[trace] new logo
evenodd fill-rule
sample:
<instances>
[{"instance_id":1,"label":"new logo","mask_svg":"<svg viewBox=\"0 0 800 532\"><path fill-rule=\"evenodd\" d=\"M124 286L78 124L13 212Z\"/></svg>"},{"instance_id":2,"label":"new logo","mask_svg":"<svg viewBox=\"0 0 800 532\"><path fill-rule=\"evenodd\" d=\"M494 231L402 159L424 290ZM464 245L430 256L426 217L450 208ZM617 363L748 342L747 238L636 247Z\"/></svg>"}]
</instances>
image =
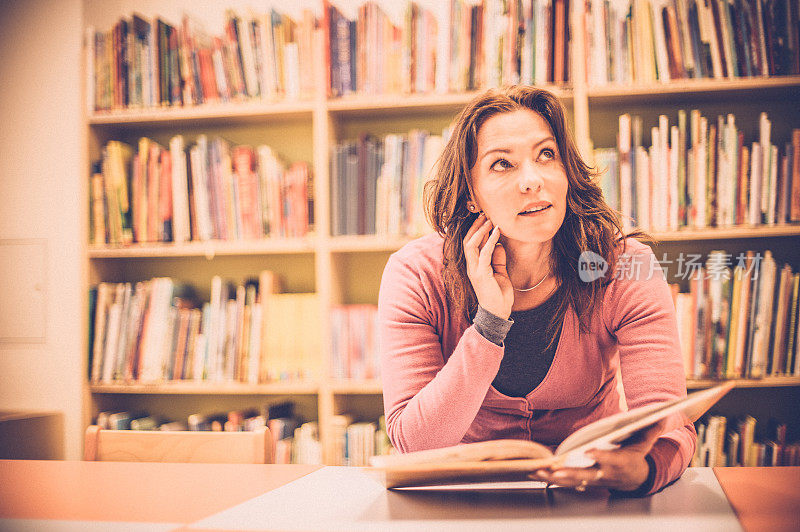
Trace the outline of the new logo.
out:
<instances>
[{"instance_id":1,"label":"new logo","mask_svg":"<svg viewBox=\"0 0 800 532\"><path fill-rule=\"evenodd\" d=\"M580 279L587 283L591 282L604 276L609 267L607 261L601 256L591 251L583 251L579 258L578 270Z\"/></svg>"}]
</instances>

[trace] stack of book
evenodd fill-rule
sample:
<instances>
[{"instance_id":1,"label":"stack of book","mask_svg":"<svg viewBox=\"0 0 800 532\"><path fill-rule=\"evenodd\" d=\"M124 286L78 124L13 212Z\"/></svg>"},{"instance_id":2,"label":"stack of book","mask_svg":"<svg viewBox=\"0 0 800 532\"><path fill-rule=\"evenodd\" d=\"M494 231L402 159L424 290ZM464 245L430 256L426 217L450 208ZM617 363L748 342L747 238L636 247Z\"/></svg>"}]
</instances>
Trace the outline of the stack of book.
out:
<instances>
[{"instance_id":1,"label":"stack of book","mask_svg":"<svg viewBox=\"0 0 800 532\"><path fill-rule=\"evenodd\" d=\"M678 265L689 280L690 293L678 293L678 284L672 286L686 375L695 378L762 378L766 376L800 376L800 357L798 353L800 308L800 273L794 272L788 263L780 267L769 249L763 253L750 251L735 256L721 251L711 252L705 263L688 264L691 260Z\"/></svg>"},{"instance_id":2,"label":"stack of book","mask_svg":"<svg viewBox=\"0 0 800 532\"><path fill-rule=\"evenodd\" d=\"M377 330L377 305L363 305L337 305L332 307L330 312L331 326L331 377L335 379L374 379L380 376L380 368L378 346L376 334Z\"/></svg>"},{"instance_id":3,"label":"stack of book","mask_svg":"<svg viewBox=\"0 0 800 532\"><path fill-rule=\"evenodd\" d=\"M315 90L312 55L315 19L310 10L303 11L301 19L297 21L273 9L266 13L241 17L229 10L220 34L210 35L201 24L187 15L178 26L158 17L153 19L137 14L120 19L109 31L87 30L87 63L90 106L93 111L184 106L208 103L262 99L266 100L310 98Z\"/></svg>"},{"instance_id":4,"label":"stack of book","mask_svg":"<svg viewBox=\"0 0 800 532\"><path fill-rule=\"evenodd\" d=\"M607 0L587 0L586 14L587 44L587 80L590 85L665 82L690 78L730 78L800 74L800 44L797 40L798 5L789 0L635 0L620 3Z\"/></svg>"},{"instance_id":5,"label":"stack of book","mask_svg":"<svg viewBox=\"0 0 800 532\"><path fill-rule=\"evenodd\" d=\"M321 376L320 340L314 335L302 332L310 328L316 331L320 322L320 306L317 294L280 294L277 278L272 272L262 271L258 279L241 284L224 283L218 275L212 279L210 301L201 304L189 287L177 286L172 279L164 277L136 283L100 283L90 294L92 329L90 364L91 381L96 383L127 382L157 383L173 380L261 383L278 380L317 379Z\"/></svg>"},{"instance_id":6,"label":"stack of book","mask_svg":"<svg viewBox=\"0 0 800 532\"><path fill-rule=\"evenodd\" d=\"M787 426L783 423L774 427L770 439L763 441L756 441L756 419L751 416L730 423L724 416L710 416L696 423L698 435L697 447L691 465L695 467L714 467L737 466L755 467L766 466L800 466L800 443L786 443Z\"/></svg>"},{"instance_id":7,"label":"stack of book","mask_svg":"<svg viewBox=\"0 0 800 532\"><path fill-rule=\"evenodd\" d=\"M607 202L622 214L624 226L629 229L634 225L645 230L666 231L684 227L703 228L715 226L778 224L800 221L800 129L794 129L791 138L782 145L773 144L771 138L771 120L762 112L759 119L759 136L748 145L743 132L737 128L734 114L718 116L716 122L702 116L697 109L688 114L680 109L677 124L670 126L668 116L661 115L657 126L651 127L651 146L643 145L643 125L640 117L624 114L619 117L618 143L616 148L594 150L595 163L601 173L600 184Z\"/></svg>"},{"instance_id":8,"label":"stack of book","mask_svg":"<svg viewBox=\"0 0 800 532\"><path fill-rule=\"evenodd\" d=\"M196 143L187 149L183 135L172 137L168 148L146 137L140 139L136 150L121 141L111 141L104 147L102 161L96 164L91 178L90 237L93 245L162 242L257 239L265 237L303 237L313 229L313 184L308 163L298 161L287 168L278 155L269 146L232 146L223 139L198 136Z\"/></svg>"},{"instance_id":9,"label":"stack of book","mask_svg":"<svg viewBox=\"0 0 800 532\"><path fill-rule=\"evenodd\" d=\"M448 134L446 130L441 137L421 130L413 130L407 135L389 134L381 140L367 134L361 134L356 142L345 142L334 147L331 163L331 235L360 234L399 235L422 235L430 230L424 217L422 201L424 184L434 175L436 164Z\"/></svg>"},{"instance_id":10,"label":"stack of book","mask_svg":"<svg viewBox=\"0 0 800 532\"><path fill-rule=\"evenodd\" d=\"M367 466L370 462L370 457L391 454L396 452L391 445L386 431L385 416L381 416L377 422L354 422L352 416L345 414L333 416L331 424L333 447L332 465Z\"/></svg>"},{"instance_id":11,"label":"stack of book","mask_svg":"<svg viewBox=\"0 0 800 532\"><path fill-rule=\"evenodd\" d=\"M434 13L413 2L406 2L400 20L394 20L375 2L362 3L354 17L348 17L333 4L325 0L321 25L325 34L325 61L329 74L327 82L329 95L431 92L460 92L516 83L533 84L564 84L569 82L569 0L521 0L510 2L502 0L453 0Z\"/></svg>"}]
</instances>

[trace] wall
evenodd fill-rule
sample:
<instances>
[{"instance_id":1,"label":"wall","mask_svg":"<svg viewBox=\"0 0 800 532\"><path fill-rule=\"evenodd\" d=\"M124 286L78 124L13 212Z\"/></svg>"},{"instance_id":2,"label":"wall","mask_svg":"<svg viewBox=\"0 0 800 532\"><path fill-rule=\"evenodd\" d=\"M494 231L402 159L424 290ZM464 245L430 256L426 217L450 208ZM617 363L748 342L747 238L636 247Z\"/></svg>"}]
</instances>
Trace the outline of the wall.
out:
<instances>
[{"instance_id":1,"label":"wall","mask_svg":"<svg viewBox=\"0 0 800 532\"><path fill-rule=\"evenodd\" d=\"M80 0L0 0L0 239L43 239L47 263L43 274L44 306L44 340L37 343L0 343L0 410L43 410L64 412L65 458L80 459L82 446L81 425L83 366L83 270L82 248L84 240L83 205L83 138L81 91L81 70L82 6ZM11 315L15 308L0 308L0 314ZM25 270L25 263L12 266Z\"/></svg>"}]
</instances>

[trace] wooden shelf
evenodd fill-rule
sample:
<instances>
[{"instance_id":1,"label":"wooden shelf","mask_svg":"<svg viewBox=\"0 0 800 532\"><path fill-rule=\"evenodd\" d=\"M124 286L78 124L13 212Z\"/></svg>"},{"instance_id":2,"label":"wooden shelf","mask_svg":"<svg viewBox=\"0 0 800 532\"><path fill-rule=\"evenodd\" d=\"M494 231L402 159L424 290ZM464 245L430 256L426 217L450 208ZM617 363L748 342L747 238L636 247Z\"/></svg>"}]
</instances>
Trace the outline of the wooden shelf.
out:
<instances>
[{"instance_id":1,"label":"wooden shelf","mask_svg":"<svg viewBox=\"0 0 800 532\"><path fill-rule=\"evenodd\" d=\"M587 96L590 103L616 104L637 101L667 100L671 103L677 99L694 98L705 95L719 99L720 93L732 95L738 98L747 93L762 93L766 90L778 93L784 92L797 94L800 89L800 76L783 76L770 78L760 77L725 79L708 79L682 80L665 83L641 84L613 84L602 86L587 87Z\"/></svg>"},{"instance_id":2,"label":"wooden shelf","mask_svg":"<svg viewBox=\"0 0 800 532\"><path fill-rule=\"evenodd\" d=\"M730 239L776 237L800 236L800 223L791 225L724 227L714 227L703 229L682 229L677 231L657 232L649 232L656 240L665 242L676 241L684 241Z\"/></svg>"},{"instance_id":3,"label":"wooden shelf","mask_svg":"<svg viewBox=\"0 0 800 532\"><path fill-rule=\"evenodd\" d=\"M203 256L210 259L218 255L255 255L313 253L316 247L314 237L299 238L225 241L191 242L183 244L137 244L121 247L89 247L88 256L94 259L129 258L180 257Z\"/></svg>"},{"instance_id":4,"label":"wooden shelf","mask_svg":"<svg viewBox=\"0 0 800 532\"><path fill-rule=\"evenodd\" d=\"M115 394L168 395L194 394L211 395L247 395L316 394L323 390L336 395L380 395L382 391L382 382L378 379L359 380L355 379L342 379L320 384L313 382L281 382L253 385L241 383L219 383L187 381L176 381L160 383L114 383L89 385L92 394ZM759 388L800 386L800 377L790 376L781 376L758 379L734 379L737 388ZM699 389L706 388L728 381L711 379L686 379L687 389Z\"/></svg>"},{"instance_id":5,"label":"wooden shelf","mask_svg":"<svg viewBox=\"0 0 800 532\"><path fill-rule=\"evenodd\" d=\"M218 104L205 104L192 107L181 107L157 109L126 109L107 112L96 112L89 115L88 124L92 126L124 126L128 128L197 124L234 123L243 123L268 119L311 119L317 103L313 101L291 101L279 102L244 101ZM483 91L471 91L462 93L396 94L365 95L361 94L329 99L321 104L325 110L340 116L374 116L376 112L382 114L404 114L410 112L457 111ZM573 98L572 89L555 86L545 86L566 104L570 104Z\"/></svg>"},{"instance_id":6,"label":"wooden shelf","mask_svg":"<svg viewBox=\"0 0 800 532\"><path fill-rule=\"evenodd\" d=\"M97 112L89 116L88 123L93 126L113 126L138 127L166 126L196 124L212 124L216 122L241 123L266 119L276 119L301 118L311 120L314 104L310 101L268 102L248 101L246 102L233 102L218 104L207 104L191 107L182 107L158 109L136 109L107 112Z\"/></svg>"},{"instance_id":7,"label":"wooden shelf","mask_svg":"<svg viewBox=\"0 0 800 532\"><path fill-rule=\"evenodd\" d=\"M760 379L733 379L737 388L758 388L777 387L800 386L800 377L792 376L781 376L777 377L767 377ZM710 379L687 379L686 384L688 389L698 389L707 388L729 381Z\"/></svg>"},{"instance_id":8,"label":"wooden shelf","mask_svg":"<svg viewBox=\"0 0 800 532\"><path fill-rule=\"evenodd\" d=\"M217 383L202 381L177 381L154 383L115 383L93 384L89 385L90 392L94 394L168 395L200 394L205 395L248 395L317 394L323 389L329 393L343 395L380 395L382 391L381 381L377 379L362 380L350 379L333 380L323 384L312 382L278 382L254 385L243 383Z\"/></svg>"},{"instance_id":9,"label":"wooden shelf","mask_svg":"<svg viewBox=\"0 0 800 532\"><path fill-rule=\"evenodd\" d=\"M241 383L217 383L188 381L190 382L177 381L161 383L115 383L90 385L90 393L97 394L179 395L186 394L219 395L250 395L317 394L323 388L335 395L380 395L382 391L381 381L376 379L366 380L345 379L331 381L322 385L312 382L281 382L253 385ZM800 377L790 376L781 376L758 379L734 379L737 388L759 388L800 386ZM686 379L687 390L708 388L726 381L711 379Z\"/></svg>"},{"instance_id":10,"label":"wooden shelf","mask_svg":"<svg viewBox=\"0 0 800 532\"><path fill-rule=\"evenodd\" d=\"M315 382L278 382L254 385L243 383L219 383L200 381L173 381L158 383L124 383L90 384L90 392L94 394L130 394L153 395L180 395L191 394L214 395L250 395L317 394L320 388L319 384Z\"/></svg>"},{"instance_id":11,"label":"wooden shelf","mask_svg":"<svg viewBox=\"0 0 800 532\"><path fill-rule=\"evenodd\" d=\"M222 121L229 123L292 118L311 119L316 103L312 101L282 101L278 102L244 101L184 107L157 109L128 109L105 112L95 112L88 117L88 124L94 126L110 126L143 127L185 125L195 123L211 124ZM633 100L659 99L677 96L743 92L770 90L775 91L800 91L800 75L768 78L755 78L682 80L673 82L633 85L614 84L586 88L589 102L624 103ZM394 113L400 114L412 111L441 111L458 110L483 91L472 91L461 93L353 95L338 98L332 98L323 103L325 110L340 116L373 116L377 112L382 115ZM570 87L544 86L567 104L572 104L573 92Z\"/></svg>"},{"instance_id":12,"label":"wooden shelf","mask_svg":"<svg viewBox=\"0 0 800 532\"><path fill-rule=\"evenodd\" d=\"M402 246L418 237L400 236L352 235L347 235L328 238L327 244L330 250L334 252L344 253L353 252L370 252L393 251L401 248Z\"/></svg>"},{"instance_id":13,"label":"wooden shelf","mask_svg":"<svg viewBox=\"0 0 800 532\"><path fill-rule=\"evenodd\" d=\"M210 259L215 256L232 255L257 255L313 253L322 246L335 253L390 252L397 250L419 236L406 236L347 235L326 238L322 243L313 237L293 239L270 239L227 242L223 241L193 242L177 245L168 243L162 244L133 244L129 246L113 247L89 247L88 256L92 259L180 257L205 256ZM657 232L649 232L658 242L664 242L800 236L800 223L790 225L756 226L697 229L682 229L677 231Z\"/></svg>"},{"instance_id":14,"label":"wooden shelf","mask_svg":"<svg viewBox=\"0 0 800 532\"><path fill-rule=\"evenodd\" d=\"M326 386L331 393L341 395L378 395L382 394L382 382L378 379L361 380L351 379L346 379L342 380L336 380L329 382Z\"/></svg>"},{"instance_id":15,"label":"wooden shelf","mask_svg":"<svg viewBox=\"0 0 800 532\"><path fill-rule=\"evenodd\" d=\"M662 232L648 231L658 242L671 242L705 240L781 237L800 236L800 224L789 224L791 225L723 227L719 228L715 227L703 229L684 229ZM328 238L328 245L331 251L335 252L394 251L418 237L398 236L349 235Z\"/></svg>"},{"instance_id":16,"label":"wooden shelf","mask_svg":"<svg viewBox=\"0 0 800 532\"><path fill-rule=\"evenodd\" d=\"M268 143L290 160L307 160L313 167L317 233L303 238L151 244L88 247L82 244L81 252L90 271L81 287L83 307L87 306L88 281L123 281L155 274L179 275L189 281L212 274L245 273L275 264L276 271L295 269L298 260L311 259L301 272L287 272L298 277L294 283L310 279L324 307L348 299L341 294L360 282L359 269L377 268L385 257L418 237L411 236L367 235L327 236L331 214L330 159L332 145L362 131L404 133L413 128L440 128L482 91L452 93L357 95L326 99L322 91L311 101L272 101L252 100L187 107L142 109L84 113L84 163L98 158L101 147L110 140L128 140L141 136L166 137L179 133L230 134L231 143ZM798 116L791 103L800 99L800 76L688 80L665 83L586 86L583 61L577 61L569 73L573 83L566 86L540 86L554 93L567 109L567 118L579 148L588 155L593 127L617 128L616 115L625 112L647 115L654 111L666 113L681 109L722 107L727 112L737 112L738 105L766 101L783 111L782 121L790 124ZM249 403L249 396L294 396L304 403L316 402L324 460L330 464L337 451L330 426L340 408L373 410L383 391L380 379L322 379L315 382L276 382L253 385L244 383L199 381L83 383L82 392L90 397L83 410L84 427L91 422L90 416L99 408L151 404L154 415L162 406L169 410L173 403ZM649 232L658 243L678 243L673 246L712 249L736 239L749 239L747 246L773 246L756 238L785 238L777 245L790 247L800 234L800 224L773 226L748 226ZM800 387L800 377L772 377L758 380L736 379L737 388ZM318 331L323 365L331 362L330 320L323 314ZM585 55L581 7L570 16L570 29L575 35L575 57ZM326 80L321 45L315 52L315 79ZM721 382L709 379L687 379L687 389L703 389ZM369 270L364 293L375 288L368 285L381 272ZM88 178L81 182L82 197L89 198ZM88 200L83 202L81 220L89 220ZM203 260L222 256L235 258L207 262ZM83 317L84 335L89 328L88 318ZM373 297L359 294L359 300Z\"/></svg>"},{"instance_id":17,"label":"wooden shelf","mask_svg":"<svg viewBox=\"0 0 800 532\"><path fill-rule=\"evenodd\" d=\"M374 116L377 112L382 116L389 114L402 114L411 111L429 112L434 111L458 111L483 90L460 93L398 94L364 95L358 94L327 100L327 108L333 115L354 117L361 116ZM555 86L542 86L555 94L566 104L571 104L573 97L572 89Z\"/></svg>"}]
</instances>

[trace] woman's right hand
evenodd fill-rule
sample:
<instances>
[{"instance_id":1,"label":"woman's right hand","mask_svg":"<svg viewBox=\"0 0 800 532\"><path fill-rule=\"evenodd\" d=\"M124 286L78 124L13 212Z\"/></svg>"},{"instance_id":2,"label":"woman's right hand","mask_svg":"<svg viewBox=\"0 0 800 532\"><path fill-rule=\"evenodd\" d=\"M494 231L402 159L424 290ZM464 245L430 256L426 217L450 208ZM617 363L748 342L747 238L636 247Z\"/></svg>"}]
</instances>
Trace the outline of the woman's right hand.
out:
<instances>
[{"instance_id":1,"label":"woman's right hand","mask_svg":"<svg viewBox=\"0 0 800 532\"><path fill-rule=\"evenodd\" d=\"M509 319L514 300L514 290L506 269L506 255L503 245L499 243L500 229L489 221L485 214L481 213L469 229L463 241L468 277L476 294L478 302L484 309L501 318Z\"/></svg>"}]
</instances>

